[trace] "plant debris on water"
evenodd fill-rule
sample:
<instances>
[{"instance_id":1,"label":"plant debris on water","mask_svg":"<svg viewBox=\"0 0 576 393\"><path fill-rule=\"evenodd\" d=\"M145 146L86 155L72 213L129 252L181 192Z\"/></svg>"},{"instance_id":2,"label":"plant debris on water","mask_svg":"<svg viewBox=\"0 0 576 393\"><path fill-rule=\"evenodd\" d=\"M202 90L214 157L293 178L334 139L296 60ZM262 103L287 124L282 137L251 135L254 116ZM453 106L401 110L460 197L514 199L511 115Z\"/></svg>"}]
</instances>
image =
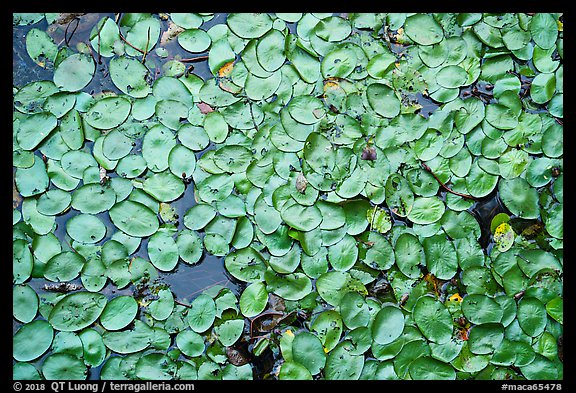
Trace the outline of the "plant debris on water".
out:
<instances>
[{"instance_id":1,"label":"plant debris on water","mask_svg":"<svg viewBox=\"0 0 576 393\"><path fill-rule=\"evenodd\" d=\"M13 379L177 379L181 380L274 379L494 379L563 380L563 13L340 13L119 13L115 14L15 13L13 17ZM207 281L194 266L222 270L222 277Z\"/></svg>"}]
</instances>

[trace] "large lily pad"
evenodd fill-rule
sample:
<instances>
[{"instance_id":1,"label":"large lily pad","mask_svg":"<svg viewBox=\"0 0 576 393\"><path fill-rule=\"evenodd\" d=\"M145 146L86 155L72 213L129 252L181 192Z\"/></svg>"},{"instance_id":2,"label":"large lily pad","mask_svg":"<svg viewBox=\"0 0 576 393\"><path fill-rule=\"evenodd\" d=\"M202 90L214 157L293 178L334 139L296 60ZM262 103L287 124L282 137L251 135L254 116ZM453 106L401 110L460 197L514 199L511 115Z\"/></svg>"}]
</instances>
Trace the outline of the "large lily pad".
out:
<instances>
[{"instance_id":1,"label":"large lily pad","mask_svg":"<svg viewBox=\"0 0 576 393\"><path fill-rule=\"evenodd\" d=\"M82 292L78 292L67 295L56 304L50 313L48 319L51 325L56 329L63 331L77 331L89 326L96 321L104 309L107 303L107 298L103 295L98 293Z\"/></svg>"}]
</instances>

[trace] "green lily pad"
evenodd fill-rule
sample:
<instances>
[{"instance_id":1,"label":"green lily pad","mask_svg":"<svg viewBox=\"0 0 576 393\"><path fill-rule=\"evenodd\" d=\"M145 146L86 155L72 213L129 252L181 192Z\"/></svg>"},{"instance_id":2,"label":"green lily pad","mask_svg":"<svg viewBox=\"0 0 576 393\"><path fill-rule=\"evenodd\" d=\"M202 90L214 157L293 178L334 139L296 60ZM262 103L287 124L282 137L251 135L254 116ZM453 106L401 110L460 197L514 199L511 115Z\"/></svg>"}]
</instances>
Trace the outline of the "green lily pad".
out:
<instances>
[{"instance_id":1,"label":"green lily pad","mask_svg":"<svg viewBox=\"0 0 576 393\"><path fill-rule=\"evenodd\" d=\"M390 343L397 339L403 332L405 324L404 315L400 309L394 306L386 306L381 308L376 315L371 326L372 336L375 342L382 345Z\"/></svg>"},{"instance_id":2,"label":"green lily pad","mask_svg":"<svg viewBox=\"0 0 576 393\"><path fill-rule=\"evenodd\" d=\"M107 303L107 298L103 295L98 293L82 292L76 292L65 296L56 304L50 313L48 319L51 325L56 329L62 331L77 331L89 326L100 316Z\"/></svg>"},{"instance_id":3,"label":"green lily pad","mask_svg":"<svg viewBox=\"0 0 576 393\"><path fill-rule=\"evenodd\" d=\"M328 259L331 265L335 270L342 271L347 271L355 264L358 258L358 248L355 239L351 236L346 234L342 239L332 246L328 247Z\"/></svg>"},{"instance_id":4,"label":"green lily pad","mask_svg":"<svg viewBox=\"0 0 576 393\"><path fill-rule=\"evenodd\" d=\"M158 269L162 271L172 271L177 264L179 256L178 251L178 247L172 236L166 233L158 232L152 235L149 240L147 245L148 255L153 265Z\"/></svg>"},{"instance_id":5,"label":"green lily pad","mask_svg":"<svg viewBox=\"0 0 576 393\"><path fill-rule=\"evenodd\" d=\"M182 330L176 337L176 343L178 347L186 356L191 357L195 357L199 356L203 354L205 350L205 345L204 338L199 334L193 331L189 330Z\"/></svg>"},{"instance_id":6,"label":"green lily pad","mask_svg":"<svg viewBox=\"0 0 576 393\"><path fill-rule=\"evenodd\" d=\"M73 92L81 90L89 84L94 75L96 67L93 59L89 56L79 53L75 53L66 58L57 65L55 69L53 78L54 82L61 90Z\"/></svg>"},{"instance_id":7,"label":"green lily pad","mask_svg":"<svg viewBox=\"0 0 576 393\"><path fill-rule=\"evenodd\" d=\"M66 222L66 231L71 238L77 241L85 243L97 243L105 237L106 233L106 229L105 225L97 216L89 214L80 214L73 217Z\"/></svg>"},{"instance_id":8,"label":"green lily pad","mask_svg":"<svg viewBox=\"0 0 576 393\"><path fill-rule=\"evenodd\" d=\"M152 318L158 321L162 321L167 319L173 311L175 304L173 295L170 289L165 288L158 290L157 296L158 298L154 300L148 305L148 309Z\"/></svg>"},{"instance_id":9,"label":"green lily pad","mask_svg":"<svg viewBox=\"0 0 576 393\"><path fill-rule=\"evenodd\" d=\"M510 180L504 180L500 181L499 186L500 197L505 206L514 214L521 218L530 219L539 218L538 194L536 189L532 188L527 181L521 178L515 178Z\"/></svg>"},{"instance_id":10,"label":"green lily pad","mask_svg":"<svg viewBox=\"0 0 576 393\"><path fill-rule=\"evenodd\" d=\"M85 380L88 372L87 368L82 360L75 356L67 353L53 353L45 359L42 365L42 375L48 380Z\"/></svg>"},{"instance_id":11,"label":"green lily pad","mask_svg":"<svg viewBox=\"0 0 576 393\"><path fill-rule=\"evenodd\" d=\"M29 197L40 194L47 190L49 185L49 177L46 170L46 165L40 157L34 156L34 164L28 168L17 168L15 172L14 180L19 193L24 197ZM48 193L41 195L40 209L45 212L44 214L52 215L60 213L68 206L70 197L65 198L59 190L53 190L56 192L51 192L49 196L43 196ZM61 208L62 210L55 212Z\"/></svg>"},{"instance_id":12,"label":"green lily pad","mask_svg":"<svg viewBox=\"0 0 576 393\"><path fill-rule=\"evenodd\" d=\"M113 57L116 42L120 39L118 26L110 17L104 17L95 25L90 34L90 42L93 49L103 57Z\"/></svg>"},{"instance_id":13,"label":"green lily pad","mask_svg":"<svg viewBox=\"0 0 576 393\"><path fill-rule=\"evenodd\" d=\"M295 362L302 365L309 371L311 375L316 375L323 369L326 363L326 356L322 344L317 336L311 333L303 332L296 335L292 343L292 355Z\"/></svg>"},{"instance_id":14,"label":"green lily pad","mask_svg":"<svg viewBox=\"0 0 576 393\"><path fill-rule=\"evenodd\" d=\"M404 26L407 36L420 45L433 45L443 40L444 34L442 27L438 24L432 16L425 14L416 14L406 18L405 24Z\"/></svg>"},{"instance_id":15,"label":"green lily pad","mask_svg":"<svg viewBox=\"0 0 576 393\"><path fill-rule=\"evenodd\" d=\"M279 371L278 378L281 380L312 380L313 378L310 372L307 368L300 364L293 361L285 361L282 365Z\"/></svg>"},{"instance_id":16,"label":"green lily pad","mask_svg":"<svg viewBox=\"0 0 576 393\"><path fill-rule=\"evenodd\" d=\"M225 346L231 346L239 339L242 334L244 327L244 319L229 319L219 324L214 326L214 332L217 336L219 341Z\"/></svg>"},{"instance_id":17,"label":"green lily pad","mask_svg":"<svg viewBox=\"0 0 576 393\"><path fill-rule=\"evenodd\" d=\"M362 282L354 278L347 272L330 271L319 276L316 282L316 287L321 298L331 305L336 306L340 303L342 296L348 291L355 291L361 294L366 294L367 292L365 287Z\"/></svg>"},{"instance_id":18,"label":"green lily pad","mask_svg":"<svg viewBox=\"0 0 576 393\"><path fill-rule=\"evenodd\" d=\"M116 201L116 193L109 187L98 184L87 184L74 191L72 195L71 202L72 207L82 213L91 214L95 214L110 210Z\"/></svg>"},{"instance_id":19,"label":"green lily pad","mask_svg":"<svg viewBox=\"0 0 576 393\"><path fill-rule=\"evenodd\" d=\"M532 82L530 91L530 95L533 101L538 104L544 104L550 100L553 96L556 90L556 78L554 73L540 73L534 78Z\"/></svg>"},{"instance_id":20,"label":"green lily pad","mask_svg":"<svg viewBox=\"0 0 576 393\"><path fill-rule=\"evenodd\" d=\"M36 320L22 326L15 334L13 338L13 356L16 361L30 361L36 359L46 352L51 346L54 334L54 331L51 325L47 322L43 320Z\"/></svg>"},{"instance_id":21,"label":"green lily pad","mask_svg":"<svg viewBox=\"0 0 576 393\"><path fill-rule=\"evenodd\" d=\"M325 349L325 351L330 351L338 344L343 328L342 319L339 313L333 310L324 310L315 318L310 327L311 331L315 332Z\"/></svg>"},{"instance_id":22,"label":"green lily pad","mask_svg":"<svg viewBox=\"0 0 576 393\"><path fill-rule=\"evenodd\" d=\"M519 302L517 314L518 321L523 331L530 336L534 337L543 332L546 325L547 317L546 309L543 303L538 299L530 297L525 297Z\"/></svg>"},{"instance_id":23,"label":"green lily pad","mask_svg":"<svg viewBox=\"0 0 576 393\"><path fill-rule=\"evenodd\" d=\"M426 260L424 249L416 236L409 233L403 233L397 238L395 246L396 264L402 273L411 278L417 278L420 276L421 272L419 267L425 265Z\"/></svg>"},{"instance_id":24,"label":"green lily pad","mask_svg":"<svg viewBox=\"0 0 576 393\"><path fill-rule=\"evenodd\" d=\"M456 372L452 366L428 356L424 356L417 359L409 365L409 370L410 376L415 380L456 380Z\"/></svg>"},{"instance_id":25,"label":"green lily pad","mask_svg":"<svg viewBox=\"0 0 576 393\"><path fill-rule=\"evenodd\" d=\"M264 70L271 72L278 70L284 63L286 58L283 51L285 38L282 33L275 29L271 29L257 41L256 48L256 53L258 62Z\"/></svg>"},{"instance_id":26,"label":"green lily pad","mask_svg":"<svg viewBox=\"0 0 576 393\"><path fill-rule=\"evenodd\" d=\"M360 376L365 363L365 359L363 355L353 355L346 349L344 341L334 348L328 355L326 359L326 365L324 369L326 380L357 380Z\"/></svg>"},{"instance_id":27,"label":"green lily pad","mask_svg":"<svg viewBox=\"0 0 576 393\"><path fill-rule=\"evenodd\" d=\"M52 113L46 112L39 112L31 115L22 120L19 125L16 136L16 138L20 147L25 150L33 150L53 131L57 124L57 118Z\"/></svg>"},{"instance_id":28,"label":"green lily pad","mask_svg":"<svg viewBox=\"0 0 576 393\"><path fill-rule=\"evenodd\" d=\"M266 33L272 28L272 21L269 15L262 13L233 13L228 15L226 21L231 31L235 34L242 38L249 39L262 37Z\"/></svg>"},{"instance_id":29,"label":"green lily pad","mask_svg":"<svg viewBox=\"0 0 576 393\"><path fill-rule=\"evenodd\" d=\"M70 281L78 277L85 263L85 259L80 254L73 252L65 251L50 258L46 263L43 274L46 279L57 282Z\"/></svg>"},{"instance_id":30,"label":"green lily pad","mask_svg":"<svg viewBox=\"0 0 576 393\"><path fill-rule=\"evenodd\" d=\"M213 325L216 315L216 306L213 299L209 296L204 294L201 294L192 302L190 310L188 311L187 320L189 325L192 330L198 333L202 333Z\"/></svg>"},{"instance_id":31,"label":"green lily pad","mask_svg":"<svg viewBox=\"0 0 576 393\"><path fill-rule=\"evenodd\" d=\"M119 330L129 325L135 319L138 309L138 305L135 299L130 296L123 295L114 298L107 303L100 316L100 322L105 329L110 331Z\"/></svg>"},{"instance_id":32,"label":"green lily pad","mask_svg":"<svg viewBox=\"0 0 576 393\"><path fill-rule=\"evenodd\" d=\"M448 310L442 303L429 296L421 296L417 301L413 309L413 317L418 327L426 338L438 344L444 344L451 339L453 330L452 319Z\"/></svg>"},{"instance_id":33,"label":"green lily pad","mask_svg":"<svg viewBox=\"0 0 576 393\"><path fill-rule=\"evenodd\" d=\"M42 67L47 68L52 67L55 59L58 52L58 48L49 35L45 32L36 28L31 28L26 35L26 50L29 56L33 59L35 63Z\"/></svg>"},{"instance_id":34,"label":"green lily pad","mask_svg":"<svg viewBox=\"0 0 576 393\"><path fill-rule=\"evenodd\" d=\"M386 118L392 118L396 116L400 113L400 102L393 89L386 85L377 83L375 83L368 86L366 90L366 96L371 107L378 114Z\"/></svg>"},{"instance_id":35,"label":"green lily pad","mask_svg":"<svg viewBox=\"0 0 576 393\"><path fill-rule=\"evenodd\" d=\"M89 125L97 129L111 129L117 127L127 119L131 109L131 103L124 97L104 97L95 103L86 114L84 118Z\"/></svg>"},{"instance_id":36,"label":"green lily pad","mask_svg":"<svg viewBox=\"0 0 576 393\"><path fill-rule=\"evenodd\" d=\"M154 212L144 205L140 203L127 200L116 204L109 211L110 218L116 227L131 236L140 237L146 237L151 235L157 231L159 226L158 218Z\"/></svg>"},{"instance_id":37,"label":"green lily pad","mask_svg":"<svg viewBox=\"0 0 576 393\"><path fill-rule=\"evenodd\" d=\"M31 322L35 318L38 311L39 301L38 295L36 293L29 285L18 285L13 287L13 315L15 319L25 324Z\"/></svg>"},{"instance_id":38,"label":"green lily pad","mask_svg":"<svg viewBox=\"0 0 576 393\"><path fill-rule=\"evenodd\" d=\"M143 186L143 190L160 202L170 202L180 197L185 192L185 186L181 178L174 175L175 174L164 172L163 172L153 174L144 181Z\"/></svg>"},{"instance_id":39,"label":"green lily pad","mask_svg":"<svg viewBox=\"0 0 576 393\"><path fill-rule=\"evenodd\" d=\"M243 249L234 251L226 256L225 261L225 266L230 274L241 281L250 282L260 281L263 277L264 273L266 269L263 257L251 247L248 247Z\"/></svg>"},{"instance_id":40,"label":"green lily pad","mask_svg":"<svg viewBox=\"0 0 576 393\"><path fill-rule=\"evenodd\" d=\"M449 65L444 67L439 70L436 76L436 80L439 85L445 88L454 88L466 85L468 77L466 71L462 67L455 65Z\"/></svg>"},{"instance_id":41,"label":"green lily pad","mask_svg":"<svg viewBox=\"0 0 576 393\"><path fill-rule=\"evenodd\" d=\"M267 290L287 300L300 300L310 293L312 289L312 284L309 278L304 273L279 274L274 272L270 268L263 274L267 285Z\"/></svg>"},{"instance_id":42,"label":"green lily pad","mask_svg":"<svg viewBox=\"0 0 576 393\"><path fill-rule=\"evenodd\" d=\"M135 98L145 98L152 90L146 79L148 71L144 65L137 60L132 58L122 56L114 58L110 61L110 76L114 84L119 90L128 95Z\"/></svg>"},{"instance_id":43,"label":"green lily pad","mask_svg":"<svg viewBox=\"0 0 576 393\"><path fill-rule=\"evenodd\" d=\"M354 329L358 327L366 327L370 321L370 315L367 304L363 297L358 292L347 292L342 298L339 305L340 313L342 320L348 329Z\"/></svg>"},{"instance_id":44,"label":"green lily pad","mask_svg":"<svg viewBox=\"0 0 576 393\"><path fill-rule=\"evenodd\" d=\"M414 199L414 203L412 209L408 215L408 219L416 224L430 224L439 220L444 213L445 209L444 203L437 198L431 197L419 197Z\"/></svg>"},{"instance_id":45,"label":"green lily pad","mask_svg":"<svg viewBox=\"0 0 576 393\"><path fill-rule=\"evenodd\" d=\"M303 95L292 98L287 107L288 112L297 122L305 124L314 124L320 121L320 119L324 117L326 112L322 101L315 97L307 95Z\"/></svg>"},{"instance_id":46,"label":"green lily pad","mask_svg":"<svg viewBox=\"0 0 576 393\"><path fill-rule=\"evenodd\" d=\"M177 35L178 42L182 47L189 52L194 53L200 53L206 51L210 46L212 41L208 33L203 30L194 28L190 28Z\"/></svg>"},{"instance_id":47,"label":"green lily pad","mask_svg":"<svg viewBox=\"0 0 576 393\"><path fill-rule=\"evenodd\" d=\"M547 49L553 47L556 43L558 32L558 26L553 16L548 13L536 13L531 19L529 24L530 32L535 43L543 49Z\"/></svg>"},{"instance_id":48,"label":"green lily pad","mask_svg":"<svg viewBox=\"0 0 576 393\"><path fill-rule=\"evenodd\" d=\"M264 284L260 282L254 282L247 287L242 293L240 297L239 304L243 315L249 318L257 315L263 311L266 307L268 300L268 293Z\"/></svg>"},{"instance_id":49,"label":"green lily pad","mask_svg":"<svg viewBox=\"0 0 576 393\"><path fill-rule=\"evenodd\" d=\"M106 348L104 344L101 336L96 330L92 329L85 329L79 333L79 337L82 343L84 361L88 366L93 367L97 367L101 365L104 361L106 357Z\"/></svg>"},{"instance_id":50,"label":"green lily pad","mask_svg":"<svg viewBox=\"0 0 576 393\"><path fill-rule=\"evenodd\" d=\"M521 372L527 379L534 380L554 380L558 379L559 374L558 370L552 361L539 354L537 354L534 360L530 363L520 368Z\"/></svg>"},{"instance_id":51,"label":"green lily pad","mask_svg":"<svg viewBox=\"0 0 576 393\"><path fill-rule=\"evenodd\" d=\"M504 327L500 324L487 323L487 324L476 325L470 329L469 336L468 345L472 353L481 355L492 353L497 349L498 349L504 337Z\"/></svg>"},{"instance_id":52,"label":"green lily pad","mask_svg":"<svg viewBox=\"0 0 576 393\"><path fill-rule=\"evenodd\" d=\"M309 206L303 206L299 204L295 204L283 209L281 213L282 220L295 229L306 232L310 231L318 227L322 221L322 213L315 205Z\"/></svg>"},{"instance_id":53,"label":"green lily pad","mask_svg":"<svg viewBox=\"0 0 576 393\"><path fill-rule=\"evenodd\" d=\"M555 320L561 324L563 324L563 298L560 297L556 297L548 302L546 305L546 310L548 314L549 315Z\"/></svg>"},{"instance_id":54,"label":"green lily pad","mask_svg":"<svg viewBox=\"0 0 576 393\"><path fill-rule=\"evenodd\" d=\"M475 324L498 323L502 320L503 314L502 306L492 298L488 296L477 294L479 295L471 295L465 296L461 304L463 314L469 321Z\"/></svg>"},{"instance_id":55,"label":"green lily pad","mask_svg":"<svg viewBox=\"0 0 576 393\"><path fill-rule=\"evenodd\" d=\"M198 195L204 202L209 203L225 200L232 192L234 187L234 183L231 177L225 174L217 174L210 176L198 183L196 185L198 191Z\"/></svg>"}]
</instances>

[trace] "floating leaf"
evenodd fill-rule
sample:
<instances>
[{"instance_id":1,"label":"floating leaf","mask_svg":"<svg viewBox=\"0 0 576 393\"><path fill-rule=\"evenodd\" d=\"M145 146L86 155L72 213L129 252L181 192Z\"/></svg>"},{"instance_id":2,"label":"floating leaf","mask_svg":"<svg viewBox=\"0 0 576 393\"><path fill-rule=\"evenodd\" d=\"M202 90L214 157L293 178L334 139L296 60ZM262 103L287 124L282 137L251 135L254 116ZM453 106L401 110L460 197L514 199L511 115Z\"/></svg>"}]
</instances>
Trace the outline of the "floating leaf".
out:
<instances>
[{"instance_id":1,"label":"floating leaf","mask_svg":"<svg viewBox=\"0 0 576 393\"><path fill-rule=\"evenodd\" d=\"M131 109L131 104L127 99L120 97L106 97L96 102L86 114L85 117L86 122L93 127L99 129L111 129L116 127L123 123L127 118Z\"/></svg>"},{"instance_id":2,"label":"floating leaf","mask_svg":"<svg viewBox=\"0 0 576 393\"><path fill-rule=\"evenodd\" d=\"M105 329L109 330L119 330L129 325L136 316L138 310L138 306L135 299L133 297L124 295L116 297L107 303L100 316L100 322Z\"/></svg>"},{"instance_id":3,"label":"floating leaf","mask_svg":"<svg viewBox=\"0 0 576 393\"><path fill-rule=\"evenodd\" d=\"M66 353L53 353L45 359L42 365L42 373L47 380L58 380L62 379L71 380L82 380L86 379L87 372L87 368L83 361L76 356Z\"/></svg>"},{"instance_id":4,"label":"floating leaf","mask_svg":"<svg viewBox=\"0 0 576 393\"><path fill-rule=\"evenodd\" d=\"M432 16L424 14L416 14L406 18L405 27L406 34L417 43L421 45L431 45L442 41L444 34L441 26L436 22Z\"/></svg>"},{"instance_id":5,"label":"floating leaf","mask_svg":"<svg viewBox=\"0 0 576 393\"><path fill-rule=\"evenodd\" d=\"M213 299L209 296L201 293L193 302L187 316L187 320L189 325L194 332L201 333L211 327L214 322L216 315L216 306Z\"/></svg>"},{"instance_id":6,"label":"floating leaf","mask_svg":"<svg viewBox=\"0 0 576 393\"><path fill-rule=\"evenodd\" d=\"M89 326L100 316L107 303L107 298L103 295L98 293L82 292L78 292L67 295L56 304L50 313L48 320L53 327L61 331L77 331Z\"/></svg>"},{"instance_id":7,"label":"floating leaf","mask_svg":"<svg viewBox=\"0 0 576 393\"><path fill-rule=\"evenodd\" d=\"M372 336L375 342L381 345L390 343L397 339L403 333L405 322L403 313L399 308L392 306L384 306L376 315L371 326Z\"/></svg>"},{"instance_id":8,"label":"floating leaf","mask_svg":"<svg viewBox=\"0 0 576 393\"><path fill-rule=\"evenodd\" d=\"M523 331L530 336L534 337L539 335L545 329L547 318L546 307L538 299L530 297L525 297L518 303L518 321Z\"/></svg>"},{"instance_id":9,"label":"floating leaf","mask_svg":"<svg viewBox=\"0 0 576 393\"><path fill-rule=\"evenodd\" d=\"M85 243L96 243L103 239L106 234L106 228L104 224L97 216L89 214L80 214L73 217L66 222L66 231L71 238L77 241Z\"/></svg>"},{"instance_id":10,"label":"floating leaf","mask_svg":"<svg viewBox=\"0 0 576 393\"><path fill-rule=\"evenodd\" d=\"M147 96L152 90L146 79L148 71L144 65L137 60L132 58L122 56L114 58L110 61L110 76L114 84L124 93L135 98L142 98Z\"/></svg>"},{"instance_id":11,"label":"floating leaf","mask_svg":"<svg viewBox=\"0 0 576 393\"><path fill-rule=\"evenodd\" d=\"M428 356L424 356L417 359L410 364L410 376L415 380L452 380L456 379L456 373L453 367L445 363Z\"/></svg>"},{"instance_id":12,"label":"floating leaf","mask_svg":"<svg viewBox=\"0 0 576 393\"><path fill-rule=\"evenodd\" d=\"M142 237L150 236L158 230L159 224L156 214L146 206L140 203L131 201L123 201L113 206L109 212L111 221L121 230L131 236Z\"/></svg>"},{"instance_id":13,"label":"floating leaf","mask_svg":"<svg viewBox=\"0 0 576 393\"><path fill-rule=\"evenodd\" d=\"M292 343L292 355L295 362L305 367L310 373L312 375L318 374L324 367L326 363L326 355L320 341L317 336L311 333L303 332L296 335Z\"/></svg>"},{"instance_id":14,"label":"floating leaf","mask_svg":"<svg viewBox=\"0 0 576 393\"><path fill-rule=\"evenodd\" d=\"M69 56L59 63L56 67L53 78L54 82L61 90L73 92L81 90L89 84L93 77L96 67L93 59L85 54L77 53Z\"/></svg>"},{"instance_id":15,"label":"floating leaf","mask_svg":"<svg viewBox=\"0 0 576 393\"><path fill-rule=\"evenodd\" d=\"M438 344L444 344L450 340L452 336L452 319L448 310L442 303L429 296L421 296L417 301L413 309L413 315L415 322L426 338Z\"/></svg>"},{"instance_id":16,"label":"floating leaf","mask_svg":"<svg viewBox=\"0 0 576 393\"><path fill-rule=\"evenodd\" d=\"M54 331L51 325L47 322L43 320L35 320L24 325L14 334L13 341L13 356L16 361L31 361L36 359L46 352L51 346L54 334Z\"/></svg>"},{"instance_id":17,"label":"floating leaf","mask_svg":"<svg viewBox=\"0 0 576 393\"><path fill-rule=\"evenodd\" d=\"M538 218L539 214L538 199L538 194L536 190L529 185L527 181L521 178L515 178L510 180L504 180L500 181L499 186L500 197L507 208L514 214L522 218L529 219Z\"/></svg>"},{"instance_id":18,"label":"floating leaf","mask_svg":"<svg viewBox=\"0 0 576 393\"><path fill-rule=\"evenodd\" d=\"M234 13L227 16L227 23L231 31L240 37L248 39L261 37L272 28L272 20L266 13Z\"/></svg>"},{"instance_id":19,"label":"floating leaf","mask_svg":"<svg viewBox=\"0 0 576 393\"><path fill-rule=\"evenodd\" d=\"M432 197L420 197L415 199L412 209L408 215L409 220L417 224L430 224L439 220L442 216L445 210L444 203L439 199Z\"/></svg>"}]
</instances>

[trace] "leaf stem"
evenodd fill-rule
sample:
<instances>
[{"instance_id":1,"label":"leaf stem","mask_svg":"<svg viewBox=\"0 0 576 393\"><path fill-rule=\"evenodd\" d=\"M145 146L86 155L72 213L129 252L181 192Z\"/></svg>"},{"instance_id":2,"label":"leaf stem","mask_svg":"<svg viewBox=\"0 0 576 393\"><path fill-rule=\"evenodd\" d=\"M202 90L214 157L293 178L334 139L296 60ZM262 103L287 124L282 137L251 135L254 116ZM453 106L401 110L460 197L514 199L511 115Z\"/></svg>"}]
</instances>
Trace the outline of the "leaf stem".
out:
<instances>
[{"instance_id":1,"label":"leaf stem","mask_svg":"<svg viewBox=\"0 0 576 393\"><path fill-rule=\"evenodd\" d=\"M445 185L437 176L431 169L429 166L428 166L423 162L421 162L422 167L427 171L432 174L432 175L442 187L443 188L447 191L453 194L467 199L471 199L475 200L478 199L470 195L461 193L454 191Z\"/></svg>"}]
</instances>

